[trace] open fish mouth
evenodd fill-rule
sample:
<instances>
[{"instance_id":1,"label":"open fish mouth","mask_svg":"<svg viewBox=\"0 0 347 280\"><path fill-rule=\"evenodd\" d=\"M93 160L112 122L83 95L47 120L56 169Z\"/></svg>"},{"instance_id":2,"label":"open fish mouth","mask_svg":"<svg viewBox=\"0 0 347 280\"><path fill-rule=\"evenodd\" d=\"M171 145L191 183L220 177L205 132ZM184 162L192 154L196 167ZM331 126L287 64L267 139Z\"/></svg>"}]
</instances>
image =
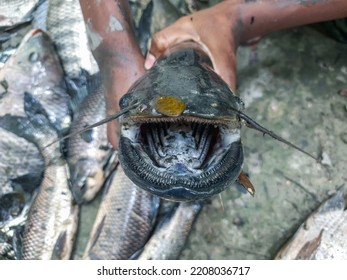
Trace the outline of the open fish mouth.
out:
<instances>
[{"instance_id":1,"label":"open fish mouth","mask_svg":"<svg viewBox=\"0 0 347 280\"><path fill-rule=\"evenodd\" d=\"M168 199L180 201L206 198L220 192L236 180L241 171L243 159L243 152L240 137L240 128L234 123L217 122L217 120L186 116L173 117L150 118L146 119L135 117L123 123L120 144L120 160L125 166L124 171L137 185L150 191L155 194Z\"/></svg>"}]
</instances>

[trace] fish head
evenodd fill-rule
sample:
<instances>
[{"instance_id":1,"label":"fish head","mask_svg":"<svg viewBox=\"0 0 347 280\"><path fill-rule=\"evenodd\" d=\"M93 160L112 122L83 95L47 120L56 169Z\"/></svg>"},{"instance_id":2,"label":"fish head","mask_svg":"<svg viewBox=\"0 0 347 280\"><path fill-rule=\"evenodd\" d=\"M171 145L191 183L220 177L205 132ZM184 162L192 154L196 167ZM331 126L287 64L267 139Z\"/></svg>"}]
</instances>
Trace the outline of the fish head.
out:
<instances>
[{"instance_id":1,"label":"fish head","mask_svg":"<svg viewBox=\"0 0 347 280\"><path fill-rule=\"evenodd\" d=\"M8 100L6 104L6 112L14 115L18 115L18 111L22 109L22 100L24 92L28 92L42 104L47 110L50 122L59 130L65 129L69 127L71 120L69 104L69 97L67 93L64 78L64 74L58 57L55 50L54 45L48 34L38 29L34 29L26 34L17 50L9 59L1 70L0 75L0 80L8 96ZM12 103L13 98L18 100Z\"/></svg>"},{"instance_id":2,"label":"fish head","mask_svg":"<svg viewBox=\"0 0 347 280\"><path fill-rule=\"evenodd\" d=\"M100 188L103 183L104 179L104 172L100 166L95 159L89 158L81 158L74 164L70 165L70 188L74 198L77 203L80 204L87 201L90 201L100 189Z\"/></svg>"},{"instance_id":3,"label":"fish head","mask_svg":"<svg viewBox=\"0 0 347 280\"><path fill-rule=\"evenodd\" d=\"M234 95L225 82L212 69L210 60L205 54L196 49L188 48L178 48L160 58L157 62L122 98L120 102L121 109L130 108L136 108L130 110L120 118L121 128L121 134L119 148L119 160L126 174L136 185L161 197L176 201L198 200L212 196L222 191L233 183L240 174L243 161L243 151L240 138L241 121L235 110L243 110L243 104L241 99Z\"/></svg>"},{"instance_id":4,"label":"fish head","mask_svg":"<svg viewBox=\"0 0 347 280\"><path fill-rule=\"evenodd\" d=\"M52 84L56 80L60 81L63 76L63 72L52 41L47 33L44 32L39 29L34 29L26 34L16 52L11 58L11 64L15 64L19 66L22 72L29 73L28 77L39 80L43 79L47 80L53 79ZM47 71L54 72L54 75L47 73Z\"/></svg>"}]
</instances>

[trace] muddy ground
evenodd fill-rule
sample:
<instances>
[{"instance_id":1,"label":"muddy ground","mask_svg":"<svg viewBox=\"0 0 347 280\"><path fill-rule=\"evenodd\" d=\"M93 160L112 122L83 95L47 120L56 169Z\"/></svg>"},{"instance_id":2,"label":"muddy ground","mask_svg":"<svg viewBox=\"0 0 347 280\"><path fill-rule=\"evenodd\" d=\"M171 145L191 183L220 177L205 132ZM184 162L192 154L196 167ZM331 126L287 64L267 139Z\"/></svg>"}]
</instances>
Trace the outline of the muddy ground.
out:
<instances>
[{"instance_id":1,"label":"muddy ground","mask_svg":"<svg viewBox=\"0 0 347 280\"><path fill-rule=\"evenodd\" d=\"M181 258L186 259L272 259L277 251L309 214L338 187L345 184L347 176L346 158L347 152L347 46L337 43L308 27L304 27L274 34L261 40L255 48L243 47L238 50L238 93L246 104L246 113L262 124L316 156L323 157L322 164L270 138L248 128L243 128L242 134L245 156L244 167L256 189L255 197L242 193L234 186L227 190L221 196L223 207L218 196L213 199L210 205L205 206L195 225Z\"/></svg>"}]
</instances>

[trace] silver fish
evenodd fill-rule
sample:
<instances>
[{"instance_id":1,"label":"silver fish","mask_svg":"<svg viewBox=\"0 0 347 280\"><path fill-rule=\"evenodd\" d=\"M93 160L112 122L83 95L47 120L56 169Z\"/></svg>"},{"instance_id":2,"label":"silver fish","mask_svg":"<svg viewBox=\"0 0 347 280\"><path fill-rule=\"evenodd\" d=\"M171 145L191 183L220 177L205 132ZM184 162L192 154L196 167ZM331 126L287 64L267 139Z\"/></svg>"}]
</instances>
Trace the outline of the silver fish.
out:
<instances>
[{"instance_id":1,"label":"silver fish","mask_svg":"<svg viewBox=\"0 0 347 280\"><path fill-rule=\"evenodd\" d=\"M198 201L193 202L183 202L175 206L173 210L161 221L155 229L148 242L147 242L138 258L140 260L174 260L178 258L189 235L193 224L201 210L204 202Z\"/></svg>"},{"instance_id":2,"label":"silver fish","mask_svg":"<svg viewBox=\"0 0 347 280\"><path fill-rule=\"evenodd\" d=\"M82 68L90 74L93 74L97 72L98 68L89 48L85 25L80 5L78 0L50 0L49 5L47 19L47 30L55 44L65 72L68 77L72 79L80 78Z\"/></svg>"},{"instance_id":3,"label":"silver fish","mask_svg":"<svg viewBox=\"0 0 347 280\"><path fill-rule=\"evenodd\" d=\"M300 227L287 244L282 247L275 258L278 259L314 259L319 260L334 259L347 260L347 197L342 187L336 193L323 203L319 207L316 211L314 211Z\"/></svg>"},{"instance_id":4,"label":"silver fish","mask_svg":"<svg viewBox=\"0 0 347 280\"><path fill-rule=\"evenodd\" d=\"M107 163L112 162L111 158L114 153L107 139L106 126L104 125L92 129L82 134L77 134L68 139L67 154L67 160L70 171L70 177L71 189L77 202L80 203L93 199L102 186L110 171L110 167ZM80 105L76 111L70 130L74 131L83 129L87 125L91 124L96 120L106 118L106 109L104 92L100 77L98 75L90 78L88 90L89 94Z\"/></svg>"},{"instance_id":5,"label":"silver fish","mask_svg":"<svg viewBox=\"0 0 347 280\"><path fill-rule=\"evenodd\" d=\"M69 104L70 99L66 91L62 68L61 68L52 43L47 34L36 29L29 32L25 37L15 53L11 57L0 71L0 82L3 86L4 90L0 102L1 110L0 115L9 114L15 116L25 116L23 96L24 92L28 92L41 102L47 113L50 121L59 131L68 127L71 121Z\"/></svg>"},{"instance_id":6,"label":"silver fish","mask_svg":"<svg viewBox=\"0 0 347 280\"><path fill-rule=\"evenodd\" d=\"M12 27L22 23L30 21L32 18L31 14L34 9L39 4L40 0L2 0L0 4L0 30L3 29Z\"/></svg>"},{"instance_id":7,"label":"silver fish","mask_svg":"<svg viewBox=\"0 0 347 280\"><path fill-rule=\"evenodd\" d=\"M127 177L124 173L120 164L113 175L111 176L109 184L105 191L84 255L84 259L129 259L143 247L147 240L152 229L157 212L159 201L158 197L153 196L134 185Z\"/></svg>"},{"instance_id":8,"label":"silver fish","mask_svg":"<svg viewBox=\"0 0 347 280\"><path fill-rule=\"evenodd\" d=\"M0 127L4 128L30 141L36 145L41 153L45 163L45 169L39 191L30 209L24 231L22 249L22 259L69 259L72 250L73 242L77 227L78 206L74 205L73 198L68 185L68 177L67 166L61 155L59 143L48 145L58 138L57 132L51 125L48 119L48 115L42 105L30 93L25 93L24 100L26 117L22 117L7 115L0 117Z\"/></svg>"}]
</instances>

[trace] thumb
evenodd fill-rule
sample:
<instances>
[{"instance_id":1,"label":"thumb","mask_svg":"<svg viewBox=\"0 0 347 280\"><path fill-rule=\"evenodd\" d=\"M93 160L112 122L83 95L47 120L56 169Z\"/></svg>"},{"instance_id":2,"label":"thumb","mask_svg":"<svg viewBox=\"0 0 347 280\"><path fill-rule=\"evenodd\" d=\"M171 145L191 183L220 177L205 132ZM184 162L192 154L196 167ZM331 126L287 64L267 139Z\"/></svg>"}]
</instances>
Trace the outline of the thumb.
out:
<instances>
[{"instance_id":1,"label":"thumb","mask_svg":"<svg viewBox=\"0 0 347 280\"><path fill-rule=\"evenodd\" d=\"M193 36L185 29L183 24L180 23L185 21L184 17L177 21L173 24L158 32L153 35L151 41L149 50L146 56L144 67L148 70L152 67L157 58L161 56L169 47L174 45L185 41L194 40Z\"/></svg>"}]
</instances>

